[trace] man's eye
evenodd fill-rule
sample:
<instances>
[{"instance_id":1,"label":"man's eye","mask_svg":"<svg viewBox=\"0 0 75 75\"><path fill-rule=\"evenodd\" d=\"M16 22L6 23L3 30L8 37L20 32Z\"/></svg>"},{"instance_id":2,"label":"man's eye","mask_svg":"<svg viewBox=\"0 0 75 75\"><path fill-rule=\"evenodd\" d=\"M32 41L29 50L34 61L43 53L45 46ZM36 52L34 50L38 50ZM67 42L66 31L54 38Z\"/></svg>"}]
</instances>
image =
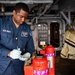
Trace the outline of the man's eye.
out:
<instances>
[{"instance_id":1,"label":"man's eye","mask_svg":"<svg viewBox=\"0 0 75 75\"><path fill-rule=\"evenodd\" d=\"M20 16L20 18L23 18L23 16Z\"/></svg>"}]
</instances>

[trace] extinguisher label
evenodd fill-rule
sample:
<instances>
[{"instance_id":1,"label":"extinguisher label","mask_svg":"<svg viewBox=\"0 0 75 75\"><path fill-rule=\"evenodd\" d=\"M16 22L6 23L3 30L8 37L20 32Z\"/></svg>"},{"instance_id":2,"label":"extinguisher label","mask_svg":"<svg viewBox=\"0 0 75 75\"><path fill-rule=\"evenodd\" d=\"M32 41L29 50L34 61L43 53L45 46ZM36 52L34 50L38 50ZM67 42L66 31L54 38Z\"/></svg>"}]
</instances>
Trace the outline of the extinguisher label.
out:
<instances>
[{"instance_id":1,"label":"extinguisher label","mask_svg":"<svg viewBox=\"0 0 75 75\"><path fill-rule=\"evenodd\" d=\"M53 58L51 57L47 57L48 63L48 68L53 68Z\"/></svg>"}]
</instances>

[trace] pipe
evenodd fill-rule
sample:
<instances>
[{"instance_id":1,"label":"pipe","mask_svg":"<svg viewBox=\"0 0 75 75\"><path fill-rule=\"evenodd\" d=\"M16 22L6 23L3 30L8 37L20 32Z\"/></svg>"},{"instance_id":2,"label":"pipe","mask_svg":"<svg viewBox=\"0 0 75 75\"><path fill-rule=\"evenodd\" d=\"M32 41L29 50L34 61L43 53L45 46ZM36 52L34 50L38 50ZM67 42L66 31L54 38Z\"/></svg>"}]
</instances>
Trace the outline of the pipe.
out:
<instances>
[{"instance_id":1,"label":"pipe","mask_svg":"<svg viewBox=\"0 0 75 75\"><path fill-rule=\"evenodd\" d=\"M37 1L39 0L18 0L14 1L8 0L2 0L4 1L0 1L0 3L9 4L14 4L19 2L23 2L28 4L39 3L53 3L53 0L47 0L41 1L43 0Z\"/></svg>"},{"instance_id":2,"label":"pipe","mask_svg":"<svg viewBox=\"0 0 75 75\"><path fill-rule=\"evenodd\" d=\"M33 1L30 0L26 1L19 1L21 0L17 1L8 1L4 0L6 1L0 1L0 3L5 4L15 4L19 2L21 2L29 4L33 4Z\"/></svg>"},{"instance_id":3,"label":"pipe","mask_svg":"<svg viewBox=\"0 0 75 75\"><path fill-rule=\"evenodd\" d=\"M69 18L62 12L60 12L61 14L70 26L71 23L70 12L68 14Z\"/></svg>"},{"instance_id":4,"label":"pipe","mask_svg":"<svg viewBox=\"0 0 75 75\"><path fill-rule=\"evenodd\" d=\"M46 5L46 6L45 10L38 16L40 17L45 14L45 13L49 8L49 10L60 0L55 0L57 1L53 2L52 6L51 4Z\"/></svg>"},{"instance_id":5,"label":"pipe","mask_svg":"<svg viewBox=\"0 0 75 75\"><path fill-rule=\"evenodd\" d=\"M46 5L46 6L43 12L41 14L40 13L38 17L40 17L45 14L48 9L50 8L51 4L50 4Z\"/></svg>"}]
</instances>

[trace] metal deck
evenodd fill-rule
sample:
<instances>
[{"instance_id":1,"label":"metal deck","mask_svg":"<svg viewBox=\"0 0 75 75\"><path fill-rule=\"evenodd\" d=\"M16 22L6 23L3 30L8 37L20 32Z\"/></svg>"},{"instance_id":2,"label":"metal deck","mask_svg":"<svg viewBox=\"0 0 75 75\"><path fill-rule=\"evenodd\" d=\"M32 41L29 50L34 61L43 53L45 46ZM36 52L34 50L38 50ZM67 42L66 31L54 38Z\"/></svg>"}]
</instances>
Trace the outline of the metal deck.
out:
<instances>
[{"instance_id":1,"label":"metal deck","mask_svg":"<svg viewBox=\"0 0 75 75\"><path fill-rule=\"evenodd\" d=\"M57 56L55 58L55 68L56 74L54 75L75 75L75 60L65 59L64 59L60 57L60 53L57 53Z\"/></svg>"}]
</instances>

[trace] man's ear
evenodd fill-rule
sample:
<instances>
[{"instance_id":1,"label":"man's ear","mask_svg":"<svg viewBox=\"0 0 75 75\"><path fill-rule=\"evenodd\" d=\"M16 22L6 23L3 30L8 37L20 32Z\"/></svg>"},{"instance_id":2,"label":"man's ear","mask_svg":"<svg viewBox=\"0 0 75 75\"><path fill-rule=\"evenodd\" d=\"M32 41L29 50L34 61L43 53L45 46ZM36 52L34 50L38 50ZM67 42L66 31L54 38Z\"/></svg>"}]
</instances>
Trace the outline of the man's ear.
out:
<instances>
[{"instance_id":1,"label":"man's ear","mask_svg":"<svg viewBox=\"0 0 75 75\"><path fill-rule=\"evenodd\" d=\"M14 14L12 15L16 14L16 12L14 9L12 14Z\"/></svg>"}]
</instances>

